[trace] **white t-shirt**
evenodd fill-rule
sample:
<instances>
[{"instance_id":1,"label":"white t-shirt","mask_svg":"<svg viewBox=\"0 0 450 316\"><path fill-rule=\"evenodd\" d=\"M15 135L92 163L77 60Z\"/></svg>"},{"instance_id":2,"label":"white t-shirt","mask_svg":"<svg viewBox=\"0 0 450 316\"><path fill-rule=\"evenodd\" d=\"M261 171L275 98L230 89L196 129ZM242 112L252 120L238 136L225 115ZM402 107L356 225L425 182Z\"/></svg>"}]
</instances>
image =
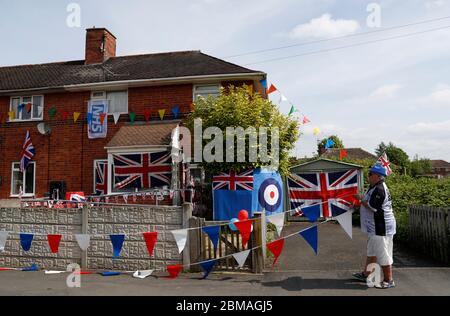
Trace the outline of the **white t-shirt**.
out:
<instances>
[{"instance_id":1,"label":"white t-shirt","mask_svg":"<svg viewBox=\"0 0 450 316\"><path fill-rule=\"evenodd\" d=\"M362 232L370 236L376 235L379 236L392 236L396 234L396 221L393 213L391 195L384 181L380 181L377 185L370 187L364 196L363 201L369 202L370 210L363 205L361 205L360 213L361 227Z\"/></svg>"}]
</instances>

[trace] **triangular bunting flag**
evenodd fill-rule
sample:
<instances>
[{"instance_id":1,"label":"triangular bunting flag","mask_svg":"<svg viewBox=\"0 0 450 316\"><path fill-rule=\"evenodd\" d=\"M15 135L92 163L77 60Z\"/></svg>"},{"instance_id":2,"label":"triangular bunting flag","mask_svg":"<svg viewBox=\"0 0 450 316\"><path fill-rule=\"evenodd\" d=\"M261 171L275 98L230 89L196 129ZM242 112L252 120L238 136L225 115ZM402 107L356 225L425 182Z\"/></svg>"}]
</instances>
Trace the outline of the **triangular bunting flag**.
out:
<instances>
[{"instance_id":1,"label":"triangular bunting flag","mask_svg":"<svg viewBox=\"0 0 450 316\"><path fill-rule=\"evenodd\" d=\"M8 232L4 231L0 231L0 252L3 252L5 248L6 243L8 236Z\"/></svg>"},{"instance_id":2,"label":"triangular bunting flag","mask_svg":"<svg viewBox=\"0 0 450 316\"><path fill-rule=\"evenodd\" d=\"M268 215L267 220L274 225L275 225L277 230L278 236L281 236L281 233L283 229L284 225L285 218L285 214L284 213L280 213L275 215L269 216Z\"/></svg>"},{"instance_id":3,"label":"triangular bunting flag","mask_svg":"<svg viewBox=\"0 0 450 316\"><path fill-rule=\"evenodd\" d=\"M29 113L30 113L32 108L32 104L30 103L28 103L26 109L28 114Z\"/></svg>"},{"instance_id":4,"label":"triangular bunting flag","mask_svg":"<svg viewBox=\"0 0 450 316\"><path fill-rule=\"evenodd\" d=\"M158 233L156 232L145 232L147 233L143 233L144 239L146 243L147 251L148 249L149 256L152 256L155 244L157 240Z\"/></svg>"},{"instance_id":5,"label":"triangular bunting flag","mask_svg":"<svg viewBox=\"0 0 450 316\"><path fill-rule=\"evenodd\" d=\"M269 89L268 88L267 94L270 94L277 91L277 88L272 84Z\"/></svg>"},{"instance_id":6,"label":"triangular bunting flag","mask_svg":"<svg viewBox=\"0 0 450 316\"><path fill-rule=\"evenodd\" d=\"M319 205L314 205L303 207L302 206L301 210L306 217L312 222L315 223L320 216L320 205L318 204Z\"/></svg>"},{"instance_id":7,"label":"triangular bunting flag","mask_svg":"<svg viewBox=\"0 0 450 316\"><path fill-rule=\"evenodd\" d=\"M290 116L297 111L297 110L293 104L290 110L289 115Z\"/></svg>"},{"instance_id":8,"label":"triangular bunting flag","mask_svg":"<svg viewBox=\"0 0 450 316\"><path fill-rule=\"evenodd\" d=\"M325 148L327 149L334 148L332 147L336 144L335 143L331 138L327 140L326 143Z\"/></svg>"},{"instance_id":9,"label":"triangular bunting flag","mask_svg":"<svg viewBox=\"0 0 450 316\"><path fill-rule=\"evenodd\" d=\"M177 278L183 267L182 265L175 265L171 266L167 266L167 270L170 276L168 277L172 279L173 279Z\"/></svg>"},{"instance_id":10,"label":"triangular bunting flag","mask_svg":"<svg viewBox=\"0 0 450 316\"><path fill-rule=\"evenodd\" d=\"M64 122L66 120L69 114L67 111L61 111L61 118Z\"/></svg>"},{"instance_id":11,"label":"triangular bunting flag","mask_svg":"<svg viewBox=\"0 0 450 316\"><path fill-rule=\"evenodd\" d=\"M106 113L101 113L100 116L100 120L101 124L105 124L104 123L106 117Z\"/></svg>"},{"instance_id":12,"label":"triangular bunting flag","mask_svg":"<svg viewBox=\"0 0 450 316\"><path fill-rule=\"evenodd\" d=\"M74 123L76 123L79 118L81 114L80 112L75 112L74 111L73 116Z\"/></svg>"},{"instance_id":13,"label":"triangular bunting flag","mask_svg":"<svg viewBox=\"0 0 450 316\"><path fill-rule=\"evenodd\" d=\"M241 269L244 265L250 252L250 250L246 250L241 252L233 254L233 256L238 263L238 264Z\"/></svg>"},{"instance_id":14,"label":"triangular bunting flag","mask_svg":"<svg viewBox=\"0 0 450 316\"><path fill-rule=\"evenodd\" d=\"M117 259L120 255L120 254L124 240L125 236L126 235L120 234L116 235L110 235L111 243L112 241L113 251L113 259Z\"/></svg>"},{"instance_id":15,"label":"triangular bunting flag","mask_svg":"<svg viewBox=\"0 0 450 316\"><path fill-rule=\"evenodd\" d=\"M348 211L348 212L342 214L334 218L334 219L338 221L341 226L350 238L352 239L352 212Z\"/></svg>"},{"instance_id":16,"label":"triangular bunting flag","mask_svg":"<svg viewBox=\"0 0 450 316\"><path fill-rule=\"evenodd\" d=\"M220 226L210 226L206 227L203 227L203 232L204 232L208 235L210 239L213 244L214 248L214 252L216 252L218 244L219 235L220 231Z\"/></svg>"},{"instance_id":17,"label":"triangular bunting flag","mask_svg":"<svg viewBox=\"0 0 450 316\"><path fill-rule=\"evenodd\" d=\"M33 264L29 267L20 269L23 271L30 272L34 272L39 270L39 267L35 264Z\"/></svg>"},{"instance_id":18,"label":"triangular bunting flag","mask_svg":"<svg viewBox=\"0 0 450 316\"><path fill-rule=\"evenodd\" d=\"M316 254L317 256L318 250L318 230L317 226L313 226L299 233L312 248Z\"/></svg>"},{"instance_id":19,"label":"triangular bunting flag","mask_svg":"<svg viewBox=\"0 0 450 316\"><path fill-rule=\"evenodd\" d=\"M162 109L158 111L160 119L163 120L165 115L166 110Z\"/></svg>"},{"instance_id":20,"label":"triangular bunting flag","mask_svg":"<svg viewBox=\"0 0 450 316\"><path fill-rule=\"evenodd\" d=\"M285 97L282 93L281 96L281 101L283 102L288 101L287 97Z\"/></svg>"},{"instance_id":21,"label":"triangular bunting flag","mask_svg":"<svg viewBox=\"0 0 450 316\"><path fill-rule=\"evenodd\" d=\"M307 119L306 115L303 119L303 123L302 121L303 124L307 124L311 122L309 119L308 117Z\"/></svg>"},{"instance_id":22,"label":"triangular bunting flag","mask_svg":"<svg viewBox=\"0 0 450 316\"><path fill-rule=\"evenodd\" d=\"M347 157L348 155L347 151L344 149L340 149L340 152L339 157L340 155L340 160L341 160Z\"/></svg>"},{"instance_id":23,"label":"triangular bunting flag","mask_svg":"<svg viewBox=\"0 0 450 316\"><path fill-rule=\"evenodd\" d=\"M144 279L149 276L152 275L152 274L154 270L139 270L137 271L133 274L134 279L135 278Z\"/></svg>"},{"instance_id":24,"label":"triangular bunting flag","mask_svg":"<svg viewBox=\"0 0 450 316\"><path fill-rule=\"evenodd\" d=\"M250 220L247 220L243 221L235 222L234 224L238 229L239 230L242 237L242 244L243 248L246 248L248 241L250 238L252 226L252 221Z\"/></svg>"},{"instance_id":25,"label":"triangular bunting flag","mask_svg":"<svg viewBox=\"0 0 450 316\"><path fill-rule=\"evenodd\" d=\"M144 110L144 117L147 122L150 121L151 117L151 111L149 110Z\"/></svg>"},{"instance_id":26,"label":"triangular bunting flag","mask_svg":"<svg viewBox=\"0 0 450 316\"><path fill-rule=\"evenodd\" d=\"M49 245L52 253L58 253L60 241L61 241L62 235L54 235L48 234L50 235L47 235Z\"/></svg>"},{"instance_id":27,"label":"triangular bunting flag","mask_svg":"<svg viewBox=\"0 0 450 316\"><path fill-rule=\"evenodd\" d=\"M9 122L14 121L15 117L15 113L14 111L10 111L9 113L8 111L9 121L11 121Z\"/></svg>"},{"instance_id":28,"label":"triangular bunting flag","mask_svg":"<svg viewBox=\"0 0 450 316\"><path fill-rule=\"evenodd\" d=\"M175 119L177 119L179 115L180 109L180 107L178 106L176 106L172 108L172 112Z\"/></svg>"},{"instance_id":29,"label":"triangular bunting flag","mask_svg":"<svg viewBox=\"0 0 450 316\"><path fill-rule=\"evenodd\" d=\"M273 254L275 258L272 266L274 266L282 252L284 245L285 239L279 239L281 240L277 240L268 244L267 245L268 250Z\"/></svg>"},{"instance_id":30,"label":"triangular bunting flag","mask_svg":"<svg viewBox=\"0 0 450 316\"><path fill-rule=\"evenodd\" d=\"M136 114L137 113L132 112L130 113L129 114L130 122L133 123L135 122Z\"/></svg>"},{"instance_id":31,"label":"triangular bunting flag","mask_svg":"<svg viewBox=\"0 0 450 316\"><path fill-rule=\"evenodd\" d=\"M175 239L180 253L183 251L186 245L187 240L187 236L188 230L186 229L182 229L180 230L175 230L171 231Z\"/></svg>"},{"instance_id":32,"label":"triangular bunting flag","mask_svg":"<svg viewBox=\"0 0 450 316\"><path fill-rule=\"evenodd\" d=\"M113 113L113 116L115 125L117 125L118 122L120 118L121 113Z\"/></svg>"},{"instance_id":33,"label":"triangular bunting flag","mask_svg":"<svg viewBox=\"0 0 450 316\"><path fill-rule=\"evenodd\" d=\"M86 118L88 123L92 122L93 118L93 113L87 113L87 118Z\"/></svg>"},{"instance_id":34,"label":"triangular bunting flag","mask_svg":"<svg viewBox=\"0 0 450 316\"><path fill-rule=\"evenodd\" d=\"M204 262L200 264L202 269L203 269L205 273L203 277L203 279L206 279L209 275L213 268L217 262L217 260L210 260L205 262Z\"/></svg>"},{"instance_id":35,"label":"triangular bunting flag","mask_svg":"<svg viewBox=\"0 0 450 316\"><path fill-rule=\"evenodd\" d=\"M90 244L90 236L86 234L76 234L75 237L78 244L81 250L86 251L88 248Z\"/></svg>"},{"instance_id":36,"label":"triangular bunting flag","mask_svg":"<svg viewBox=\"0 0 450 316\"><path fill-rule=\"evenodd\" d=\"M320 135L320 129L316 127L316 128L313 129L313 133L316 137L319 133Z\"/></svg>"},{"instance_id":37,"label":"triangular bunting flag","mask_svg":"<svg viewBox=\"0 0 450 316\"><path fill-rule=\"evenodd\" d=\"M267 89L267 80L265 79L263 79L259 81L261 85L264 89Z\"/></svg>"},{"instance_id":38,"label":"triangular bunting flag","mask_svg":"<svg viewBox=\"0 0 450 316\"><path fill-rule=\"evenodd\" d=\"M48 113L49 113L50 118L52 118L56 115L57 109L55 107L51 107L53 108L50 108Z\"/></svg>"},{"instance_id":39,"label":"triangular bunting flag","mask_svg":"<svg viewBox=\"0 0 450 316\"><path fill-rule=\"evenodd\" d=\"M20 239L21 245L24 251L29 251L31 247L32 242L34 237L34 235L32 234L21 233L20 235Z\"/></svg>"}]
</instances>

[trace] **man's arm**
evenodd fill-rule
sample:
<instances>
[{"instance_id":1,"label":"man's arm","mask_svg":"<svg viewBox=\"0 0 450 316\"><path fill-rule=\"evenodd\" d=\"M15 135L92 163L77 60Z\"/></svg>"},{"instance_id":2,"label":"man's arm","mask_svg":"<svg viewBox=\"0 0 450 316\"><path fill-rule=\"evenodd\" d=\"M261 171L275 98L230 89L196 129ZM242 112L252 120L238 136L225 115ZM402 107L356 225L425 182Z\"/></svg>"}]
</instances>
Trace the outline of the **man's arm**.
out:
<instances>
[{"instance_id":1,"label":"man's arm","mask_svg":"<svg viewBox=\"0 0 450 316\"><path fill-rule=\"evenodd\" d=\"M385 192L383 187L379 185L374 189L374 190L369 201L362 201L362 204L368 209L374 212L378 212L377 211L382 209L382 205L385 199Z\"/></svg>"}]
</instances>

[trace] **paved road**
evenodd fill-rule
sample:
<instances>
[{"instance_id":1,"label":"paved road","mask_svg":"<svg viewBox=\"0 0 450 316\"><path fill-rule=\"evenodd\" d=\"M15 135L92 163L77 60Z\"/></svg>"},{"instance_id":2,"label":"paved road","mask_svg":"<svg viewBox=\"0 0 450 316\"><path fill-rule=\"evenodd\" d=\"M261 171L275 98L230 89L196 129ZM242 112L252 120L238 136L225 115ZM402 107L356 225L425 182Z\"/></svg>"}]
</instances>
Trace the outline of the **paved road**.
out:
<instances>
[{"instance_id":1,"label":"paved road","mask_svg":"<svg viewBox=\"0 0 450 316\"><path fill-rule=\"evenodd\" d=\"M355 228L354 239L350 240L337 224L329 223L319 226L319 254L317 258L303 239L297 236L287 239L284 251L275 269L268 269L263 275L256 275L229 273L212 273L208 280L201 280L201 274L182 274L178 279L172 280L165 278L163 273L142 280L133 278L129 274L112 277L103 277L99 275L82 276L82 287L78 289L66 288L65 275L46 275L42 272L0 272L0 295L112 295L217 296L288 296L349 295L368 296L391 295L450 295L450 267L443 267L400 250L396 251L396 265L394 273L398 287L388 290L368 289L365 284L350 279L351 273L361 269L364 258L365 237ZM290 224L283 233L288 234L301 230L306 224Z\"/></svg>"}]
</instances>

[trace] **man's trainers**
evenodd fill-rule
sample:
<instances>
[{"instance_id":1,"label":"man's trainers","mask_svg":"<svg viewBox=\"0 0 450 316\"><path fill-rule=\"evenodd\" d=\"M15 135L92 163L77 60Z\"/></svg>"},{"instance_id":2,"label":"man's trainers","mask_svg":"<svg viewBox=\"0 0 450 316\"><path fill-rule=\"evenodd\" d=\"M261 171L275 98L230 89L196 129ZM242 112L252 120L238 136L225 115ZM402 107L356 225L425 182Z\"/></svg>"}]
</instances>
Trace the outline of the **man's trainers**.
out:
<instances>
[{"instance_id":1,"label":"man's trainers","mask_svg":"<svg viewBox=\"0 0 450 316\"><path fill-rule=\"evenodd\" d=\"M367 277L364 273L360 272L361 273L356 273L352 274L353 278L354 278L362 282L367 282Z\"/></svg>"},{"instance_id":2,"label":"man's trainers","mask_svg":"<svg viewBox=\"0 0 450 316\"><path fill-rule=\"evenodd\" d=\"M384 281L377 285L375 285L376 288L381 289L385 289L394 288L396 285L394 281L393 280L389 282L386 282Z\"/></svg>"}]
</instances>

